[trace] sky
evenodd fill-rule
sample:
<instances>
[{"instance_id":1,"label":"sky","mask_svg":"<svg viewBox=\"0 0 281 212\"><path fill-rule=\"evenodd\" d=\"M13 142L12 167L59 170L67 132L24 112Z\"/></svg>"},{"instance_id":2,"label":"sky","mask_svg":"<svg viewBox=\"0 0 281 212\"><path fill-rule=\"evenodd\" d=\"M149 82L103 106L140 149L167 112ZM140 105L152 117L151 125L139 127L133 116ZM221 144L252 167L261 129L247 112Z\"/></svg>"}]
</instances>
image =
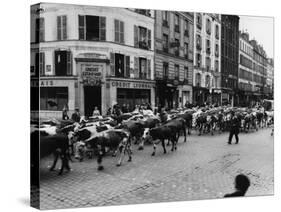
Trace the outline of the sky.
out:
<instances>
[{"instance_id":1,"label":"sky","mask_svg":"<svg viewBox=\"0 0 281 212\"><path fill-rule=\"evenodd\" d=\"M273 58L274 54L274 18L272 17L251 16L250 16L240 16L240 18L239 27L241 31L247 31L249 34L250 39L256 39L259 44L262 45L266 53L269 58Z\"/></svg>"}]
</instances>

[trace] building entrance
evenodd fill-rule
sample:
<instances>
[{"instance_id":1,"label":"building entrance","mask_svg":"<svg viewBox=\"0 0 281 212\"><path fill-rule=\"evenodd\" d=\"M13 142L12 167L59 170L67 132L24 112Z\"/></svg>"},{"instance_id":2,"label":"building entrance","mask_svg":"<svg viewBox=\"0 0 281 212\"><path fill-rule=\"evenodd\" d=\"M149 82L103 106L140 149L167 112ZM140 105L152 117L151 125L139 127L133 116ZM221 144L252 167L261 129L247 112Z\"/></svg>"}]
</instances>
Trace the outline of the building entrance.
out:
<instances>
[{"instance_id":1,"label":"building entrance","mask_svg":"<svg viewBox=\"0 0 281 212\"><path fill-rule=\"evenodd\" d=\"M101 86L84 86L84 106L85 116L89 117L90 115L91 117L95 106L97 106L100 112L102 111L101 104Z\"/></svg>"}]
</instances>

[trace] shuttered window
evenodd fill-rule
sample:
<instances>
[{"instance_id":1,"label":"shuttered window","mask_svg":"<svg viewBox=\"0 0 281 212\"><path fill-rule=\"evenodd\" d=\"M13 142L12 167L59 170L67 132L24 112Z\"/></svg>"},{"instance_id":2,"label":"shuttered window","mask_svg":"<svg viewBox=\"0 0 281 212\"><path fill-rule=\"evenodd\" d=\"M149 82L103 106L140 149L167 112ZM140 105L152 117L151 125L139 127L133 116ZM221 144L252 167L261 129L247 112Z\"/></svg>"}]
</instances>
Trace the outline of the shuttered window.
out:
<instances>
[{"instance_id":1,"label":"shuttered window","mask_svg":"<svg viewBox=\"0 0 281 212\"><path fill-rule=\"evenodd\" d=\"M136 57L134 59L134 78L139 78L139 59L140 58Z\"/></svg>"},{"instance_id":2,"label":"shuttered window","mask_svg":"<svg viewBox=\"0 0 281 212\"><path fill-rule=\"evenodd\" d=\"M134 45L135 47L139 47L139 30L138 26L134 25Z\"/></svg>"},{"instance_id":3,"label":"shuttered window","mask_svg":"<svg viewBox=\"0 0 281 212\"><path fill-rule=\"evenodd\" d=\"M35 33L35 40L36 44L38 42L43 42L45 39L45 25L44 18L38 18L36 19L35 28L36 32Z\"/></svg>"},{"instance_id":4,"label":"shuttered window","mask_svg":"<svg viewBox=\"0 0 281 212\"><path fill-rule=\"evenodd\" d=\"M91 40L97 41L95 40L105 41L106 39L106 17L92 16L85 15L87 16L79 15L78 16L78 20L79 24L78 28L79 32L79 40L88 40L93 41Z\"/></svg>"},{"instance_id":5,"label":"shuttered window","mask_svg":"<svg viewBox=\"0 0 281 212\"><path fill-rule=\"evenodd\" d=\"M123 21L115 20L114 19L115 35L115 42L122 43L124 43L124 23Z\"/></svg>"},{"instance_id":6,"label":"shuttered window","mask_svg":"<svg viewBox=\"0 0 281 212\"><path fill-rule=\"evenodd\" d=\"M57 40L66 40L67 38L67 16L63 15L65 16L58 16L57 19Z\"/></svg>"}]
</instances>

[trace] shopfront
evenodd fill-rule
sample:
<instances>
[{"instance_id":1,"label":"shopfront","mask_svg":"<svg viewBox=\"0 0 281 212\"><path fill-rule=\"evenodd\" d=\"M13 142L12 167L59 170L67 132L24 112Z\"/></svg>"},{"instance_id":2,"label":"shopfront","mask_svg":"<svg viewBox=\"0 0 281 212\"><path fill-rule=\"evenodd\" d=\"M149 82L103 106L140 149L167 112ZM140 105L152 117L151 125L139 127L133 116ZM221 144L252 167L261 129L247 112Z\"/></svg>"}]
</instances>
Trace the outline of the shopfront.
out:
<instances>
[{"instance_id":1,"label":"shopfront","mask_svg":"<svg viewBox=\"0 0 281 212\"><path fill-rule=\"evenodd\" d=\"M40 110L39 114L40 118L58 118L58 119L62 118L62 111L64 107L68 107L69 115L74 112L75 106L75 89L77 89L77 81L75 77L41 77L40 80L32 80L31 83L31 116L36 116L36 111ZM40 91L40 96L38 95Z\"/></svg>"},{"instance_id":2,"label":"shopfront","mask_svg":"<svg viewBox=\"0 0 281 212\"><path fill-rule=\"evenodd\" d=\"M112 107L113 105L117 103L121 106L125 104L126 105L128 105L130 110L134 109L136 105L140 105L142 104L149 103L153 108L155 105L155 90L154 92L155 87L155 83L151 81L145 80L139 81L141 80L135 80L121 79L109 78L111 79L107 79L106 86L109 98L107 102L108 107Z\"/></svg>"}]
</instances>

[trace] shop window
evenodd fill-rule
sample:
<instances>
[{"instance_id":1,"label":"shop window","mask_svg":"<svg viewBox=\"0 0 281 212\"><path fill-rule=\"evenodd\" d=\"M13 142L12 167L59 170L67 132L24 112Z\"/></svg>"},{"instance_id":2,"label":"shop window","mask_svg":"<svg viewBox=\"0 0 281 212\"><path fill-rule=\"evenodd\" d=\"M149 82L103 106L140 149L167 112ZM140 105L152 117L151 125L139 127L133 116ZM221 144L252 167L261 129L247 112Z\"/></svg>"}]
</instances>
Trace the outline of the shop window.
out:
<instances>
[{"instance_id":1,"label":"shop window","mask_svg":"<svg viewBox=\"0 0 281 212\"><path fill-rule=\"evenodd\" d=\"M146 49L151 49L151 30L148 29L144 27L134 25L134 46L139 48Z\"/></svg>"},{"instance_id":2,"label":"shop window","mask_svg":"<svg viewBox=\"0 0 281 212\"><path fill-rule=\"evenodd\" d=\"M35 28L35 41L36 43L41 42L43 42L45 38L45 25L44 18L38 18L36 19Z\"/></svg>"},{"instance_id":3,"label":"shop window","mask_svg":"<svg viewBox=\"0 0 281 212\"><path fill-rule=\"evenodd\" d=\"M63 76L72 75L72 55L71 51L55 51L55 72L56 76Z\"/></svg>"},{"instance_id":4,"label":"shop window","mask_svg":"<svg viewBox=\"0 0 281 212\"><path fill-rule=\"evenodd\" d=\"M115 35L115 42L121 43L124 44L124 23L123 21L115 20L114 19Z\"/></svg>"},{"instance_id":5,"label":"shop window","mask_svg":"<svg viewBox=\"0 0 281 212\"><path fill-rule=\"evenodd\" d=\"M106 19L105 17L95 16L91 16L87 15L85 16L79 15L79 39L82 40L96 41L100 40L101 41L105 41L106 39Z\"/></svg>"},{"instance_id":6,"label":"shop window","mask_svg":"<svg viewBox=\"0 0 281 212\"><path fill-rule=\"evenodd\" d=\"M66 40L67 38L67 16L63 15L64 16L58 16L57 19L57 40Z\"/></svg>"},{"instance_id":7,"label":"shop window","mask_svg":"<svg viewBox=\"0 0 281 212\"><path fill-rule=\"evenodd\" d=\"M67 105L68 103L68 88L66 87L40 87L40 110L50 110L59 111L63 109L64 105Z\"/></svg>"}]
</instances>

